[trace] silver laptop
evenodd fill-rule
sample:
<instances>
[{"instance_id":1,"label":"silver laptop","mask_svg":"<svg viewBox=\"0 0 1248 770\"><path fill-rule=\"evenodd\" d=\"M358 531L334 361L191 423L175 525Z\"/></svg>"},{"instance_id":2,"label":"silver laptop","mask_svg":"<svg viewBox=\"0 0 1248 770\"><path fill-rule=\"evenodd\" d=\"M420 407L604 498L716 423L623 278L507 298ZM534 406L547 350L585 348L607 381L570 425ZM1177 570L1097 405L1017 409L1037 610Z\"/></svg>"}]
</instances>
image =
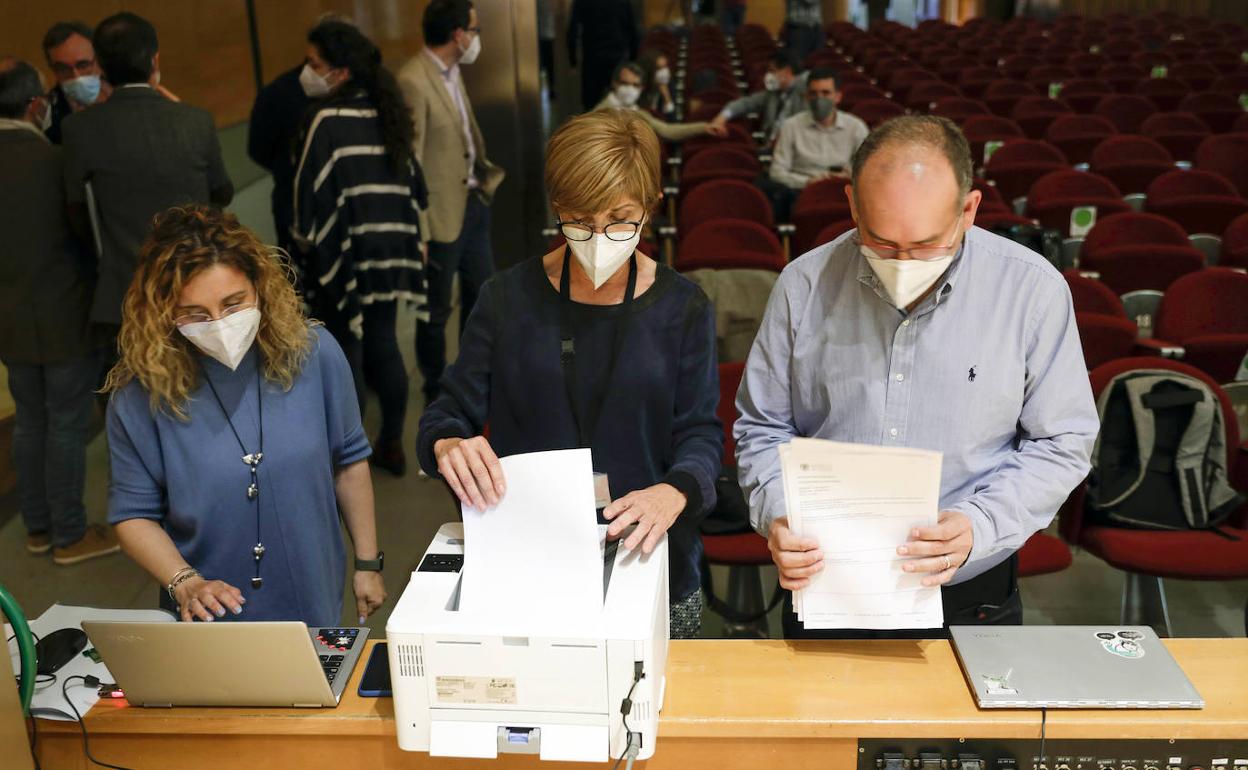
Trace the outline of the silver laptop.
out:
<instances>
[{"instance_id":1,"label":"silver laptop","mask_svg":"<svg viewBox=\"0 0 1248 770\"><path fill-rule=\"evenodd\" d=\"M1204 701L1152 629L1145 626L951 626L950 631L964 674L980 708L1064 708L1143 709L1204 708Z\"/></svg>"},{"instance_id":2,"label":"silver laptop","mask_svg":"<svg viewBox=\"0 0 1248 770\"><path fill-rule=\"evenodd\" d=\"M85 621L81 625L131 705L145 706L336 707L365 646L368 628L309 628L301 622L107 622Z\"/></svg>"}]
</instances>

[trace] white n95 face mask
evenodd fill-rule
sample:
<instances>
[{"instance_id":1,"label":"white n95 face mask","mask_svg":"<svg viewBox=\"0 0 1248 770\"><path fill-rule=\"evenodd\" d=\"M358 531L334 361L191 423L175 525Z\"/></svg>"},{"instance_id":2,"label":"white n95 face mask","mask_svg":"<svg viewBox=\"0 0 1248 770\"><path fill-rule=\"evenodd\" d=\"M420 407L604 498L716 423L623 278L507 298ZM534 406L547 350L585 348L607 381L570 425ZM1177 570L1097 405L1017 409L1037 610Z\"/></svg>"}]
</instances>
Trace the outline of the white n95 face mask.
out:
<instances>
[{"instance_id":1,"label":"white n95 face mask","mask_svg":"<svg viewBox=\"0 0 1248 770\"><path fill-rule=\"evenodd\" d=\"M299 82L306 96L313 99L325 96L330 93L331 88L326 77L319 74L306 62L299 76Z\"/></svg>"},{"instance_id":2,"label":"white n95 face mask","mask_svg":"<svg viewBox=\"0 0 1248 770\"><path fill-rule=\"evenodd\" d=\"M477 59L481 50L480 34L476 34L466 50L464 50L459 63L465 65L472 65Z\"/></svg>"},{"instance_id":3,"label":"white n95 face mask","mask_svg":"<svg viewBox=\"0 0 1248 770\"><path fill-rule=\"evenodd\" d=\"M773 72L767 72L764 76L764 86L765 90L773 92L779 90L780 84L778 75Z\"/></svg>"},{"instance_id":4,"label":"white n95 face mask","mask_svg":"<svg viewBox=\"0 0 1248 770\"><path fill-rule=\"evenodd\" d=\"M261 315L258 308L247 308L220 319L190 324L178 328L181 334L205 354L231 369L235 370L252 345L256 336Z\"/></svg>"},{"instance_id":5,"label":"white n95 face mask","mask_svg":"<svg viewBox=\"0 0 1248 770\"><path fill-rule=\"evenodd\" d=\"M640 96L640 87L633 85L624 84L616 87L615 92L617 98L624 106L629 107L635 106Z\"/></svg>"},{"instance_id":6,"label":"white n95 face mask","mask_svg":"<svg viewBox=\"0 0 1248 770\"><path fill-rule=\"evenodd\" d=\"M898 259L881 258L870 246L863 245L860 250L895 306L903 310L927 291L946 271L953 259L952 255L934 260Z\"/></svg>"},{"instance_id":7,"label":"white n95 face mask","mask_svg":"<svg viewBox=\"0 0 1248 770\"><path fill-rule=\"evenodd\" d=\"M569 246L580 265L591 280L595 289L599 288L625 263L635 250L640 241L640 228L628 241L613 241L604 234L596 233L591 239L584 241L568 241Z\"/></svg>"}]
</instances>

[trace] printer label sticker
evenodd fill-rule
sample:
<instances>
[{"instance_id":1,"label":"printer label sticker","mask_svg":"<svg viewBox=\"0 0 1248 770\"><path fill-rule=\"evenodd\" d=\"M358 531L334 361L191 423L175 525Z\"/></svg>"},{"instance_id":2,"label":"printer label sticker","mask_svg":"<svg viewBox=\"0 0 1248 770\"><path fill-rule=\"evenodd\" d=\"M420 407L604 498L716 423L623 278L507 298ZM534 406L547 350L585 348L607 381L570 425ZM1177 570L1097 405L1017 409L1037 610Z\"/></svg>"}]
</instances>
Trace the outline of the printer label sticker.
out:
<instances>
[{"instance_id":1,"label":"printer label sticker","mask_svg":"<svg viewBox=\"0 0 1248 770\"><path fill-rule=\"evenodd\" d=\"M437 676L436 681L437 699L439 703L458 704L488 704L513 705L517 703L516 682L515 678L481 677L465 677Z\"/></svg>"}]
</instances>

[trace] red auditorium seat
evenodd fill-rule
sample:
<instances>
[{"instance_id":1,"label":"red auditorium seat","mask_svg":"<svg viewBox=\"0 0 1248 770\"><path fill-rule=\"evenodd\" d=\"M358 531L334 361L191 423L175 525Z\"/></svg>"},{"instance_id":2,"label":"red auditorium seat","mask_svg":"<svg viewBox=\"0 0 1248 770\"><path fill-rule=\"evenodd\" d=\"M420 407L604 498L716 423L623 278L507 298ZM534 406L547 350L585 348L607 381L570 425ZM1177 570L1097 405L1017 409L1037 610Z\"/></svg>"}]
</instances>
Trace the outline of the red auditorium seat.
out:
<instances>
[{"instance_id":1,"label":"red auditorium seat","mask_svg":"<svg viewBox=\"0 0 1248 770\"><path fill-rule=\"evenodd\" d=\"M985 167L985 176L993 181L1007 202L1026 195L1032 184L1047 173L1069 169L1069 164L1061 150L1046 142L1028 139L1010 140L994 153Z\"/></svg>"},{"instance_id":2,"label":"red auditorium seat","mask_svg":"<svg viewBox=\"0 0 1248 770\"><path fill-rule=\"evenodd\" d=\"M1114 94L1114 89L1108 82L1093 78L1075 78L1064 82L1060 95L1061 99L1069 104L1078 113L1091 113L1102 97Z\"/></svg>"},{"instance_id":3,"label":"red auditorium seat","mask_svg":"<svg viewBox=\"0 0 1248 770\"><path fill-rule=\"evenodd\" d=\"M1113 360L1130 357L1135 349L1138 336L1138 328L1136 323L1126 318L1096 313L1075 312L1075 318L1087 369L1091 369Z\"/></svg>"},{"instance_id":4,"label":"red auditorium seat","mask_svg":"<svg viewBox=\"0 0 1248 770\"><path fill-rule=\"evenodd\" d=\"M984 102L959 96L948 96L936 100L930 111L932 115L947 118L961 125L968 118L974 115L990 115L990 110Z\"/></svg>"},{"instance_id":5,"label":"red auditorium seat","mask_svg":"<svg viewBox=\"0 0 1248 770\"><path fill-rule=\"evenodd\" d=\"M1218 70L1208 64L1198 61L1182 61L1169 67L1168 76L1179 80L1187 84L1192 91L1199 92L1208 90L1219 75Z\"/></svg>"},{"instance_id":6,"label":"red auditorium seat","mask_svg":"<svg viewBox=\"0 0 1248 770\"><path fill-rule=\"evenodd\" d=\"M1031 69L1022 79L1042 94L1048 94L1050 85L1054 83L1062 83L1079 77L1073 70L1066 66L1040 65Z\"/></svg>"},{"instance_id":7,"label":"red auditorium seat","mask_svg":"<svg viewBox=\"0 0 1248 770\"><path fill-rule=\"evenodd\" d=\"M1108 40L1102 47L1102 52L1109 58L1114 61L1120 61L1124 62L1130 60L1133 55L1141 50L1141 44L1132 39L1121 38Z\"/></svg>"},{"instance_id":8,"label":"red auditorium seat","mask_svg":"<svg viewBox=\"0 0 1248 770\"><path fill-rule=\"evenodd\" d=\"M1091 255L1080 254L1080 268L1097 272L1101 280L1112 290L1120 295L1139 290L1166 291L1173 282L1186 275L1202 270L1205 261L1203 253L1191 246L1140 244L1136 243L1105 248Z\"/></svg>"},{"instance_id":9,"label":"red auditorium seat","mask_svg":"<svg viewBox=\"0 0 1248 770\"><path fill-rule=\"evenodd\" d=\"M1045 65L1043 61L1038 55L1027 53L1018 53L1005 57L1001 62L1001 69L1004 75L1011 80L1023 80L1032 69Z\"/></svg>"},{"instance_id":10,"label":"red auditorium seat","mask_svg":"<svg viewBox=\"0 0 1248 770\"><path fill-rule=\"evenodd\" d=\"M1060 528L1065 541L1080 547L1114 567L1139 576L1196 580L1228 580L1248 578L1248 532L1235 527L1241 522L1223 528L1221 533L1207 530L1171 531L1132 529L1097 525L1085 509L1086 488L1082 485L1073 492L1060 513ZM1243 456L1239 449L1239 432L1234 411L1229 399L1216 382L1199 370L1175 361L1155 358L1134 358L1115 361L1097 368L1090 374L1094 395L1099 397L1115 376L1137 369L1167 369L1201 379L1217 393L1222 410L1228 456L1228 472L1234 477L1233 469Z\"/></svg>"},{"instance_id":11,"label":"red auditorium seat","mask_svg":"<svg viewBox=\"0 0 1248 770\"><path fill-rule=\"evenodd\" d=\"M939 82L945 85L934 72L918 67L910 66L887 72L882 80L885 84L886 89L893 93L893 98L904 104L906 103L910 92L921 82Z\"/></svg>"},{"instance_id":12,"label":"red auditorium seat","mask_svg":"<svg viewBox=\"0 0 1248 770\"><path fill-rule=\"evenodd\" d=\"M1177 161L1192 161L1199 146L1211 133L1208 124L1193 113L1159 113L1146 119L1140 128L1142 134L1156 140L1170 151Z\"/></svg>"},{"instance_id":13,"label":"red auditorium seat","mask_svg":"<svg viewBox=\"0 0 1248 770\"><path fill-rule=\"evenodd\" d=\"M972 189L981 191L981 201L979 205L979 211L991 211L995 210L1012 211L1009 204L1003 197L998 189L983 178L975 177L972 181Z\"/></svg>"},{"instance_id":14,"label":"red auditorium seat","mask_svg":"<svg viewBox=\"0 0 1248 770\"><path fill-rule=\"evenodd\" d=\"M1099 217L1131 211L1130 207L1123 201L1121 193L1111 181L1094 173L1073 171L1068 169L1049 173L1035 181L1029 189L1026 214L1038 220L1042 226L1067 234L1070 228L1071 212L1075 207L1094 206Z\"/></svg>"},{"instance_id":15,"label":"red auditorium seat","mask_svg":"<svg viewBox=\"0 0 1248 770\"><path fill-rule=\"evenodd\" d=\"M1207 90L1220 93L1227 93L1236 97L1242 93L1248 93L1248 71L1240 71L1223 74L1216 79Z\"/></svg>"},{"instance_id":16,"label":"red auditorium seat","mask_svg":"<svg viewBox=\"0 0 1248 770\"><path fill-rule=\"evenodd\" d=\"M728 135L722 138L708 135L692 137L681 144L681 150L684 163L689 163L696 154L708 148L715 147L736 146L744 148L752 152L757 152L757 144L747 129L735 122L729 122L726 127Z\"/></svg>"},{"instance_id":17,"label":"red auditorium seat","mask_svg":"<svg viewBox=\"0 0 1248 770\"><path fill-rule=\"evenodd\" d=\"M904 105L909 109L916 112L925 113L930 111L935 102L943 98L961 98L960 93L956 87L939 80L917 82L902 100Z\"/></svg>"},{"instance_id":18,"label":"red auditorium seat","mask_svg":"<svg viewBox=\"0 0 1248 770\"><path fill-rule=\"evenodd\" d=\"M1182 345L1185 350L1184 363L1202 370L1218 382L1231 382L1248 351L1248 274L1227 268L1213 267L1182 277L1171 285L1162 299L1155 316L1154 337L1167 343Z\"/></svg>"},{"instance_id":19,"label":"red auditorium seat","mask_svg":"<svg viewBox=\"0 0 1248 770\"><path fill-rule=\"evenodd\" d=\"M957 85L964 96L971 98L979 98L983 96L988 85L992 82L1001 78L1001 71L996 67L986 67L982 66L963 69L959 76Z\"/></svg>"},{"instance_id":20,"label":"red auditorium seat","mask_svg":"<svg viewBox=\"0 0 1248 770\"><path fill-rule=\"evenodd\" d=\"M681 237L675 265L677 270L684 271L707 268L719 269L734 268L771 270L781 272L786 264L782 243L772 230L754 221L721 219L699 223Z\"/></svg>"},{"instance_id":21,"label":"red auditorium seat","mask_svg":"<svg viewBox=\"0 0 1248 770\"><path fill-rule=\"evenodd\" d=\"M1068 546L1058 538L1043 532L1035 532L1018 552L1018 574L1020 578L1031 577L1059 572L1071 566L1073 558Z\"/></svg>"},{"instance_id":22,"label":"red auditorium seat","mask_svg":"<svg viewBox=\"0 0 1248 770\"><path fill-rule=\"evenodd\" d=\"M839 89L843 99L840 103L840 108L852 113L855 105L864 101L871 100L888 99L887 94L881 89L873 85L859 84L848 84Z\"/></svg>"},{"instance_id":23,"label":"red auditorium seat","mask_svg":"<svg viewBox=\"0 0 1248 770\"><path fill-rule=\"evenodd\" d=\"M1144 245L1185 247L1190 245L1186 232L1175 222L1165 217L1149 213L1129 212L1100 218L1085 238L1081 246L1081 257L1094 256L1110 248L1127 245Z\"/></svg>"},{"instance_id":24,"label":"red auditorium seat","mask_svg":"<svg viewBox=\"0 0 1248 770\"><path fill-rule=\"evenodd\" d=\"M1090 170L1113 181L1123 194L1144 193L1151 182L1157 177L1174 169L1174 160L1168 150L1153 139L1136 135L1119 135L1106 138L1091 153Z\"/></svg>"},{"instance_id":25,"label":"red auditorium seat","mask_svg":"<svg viewBox=\"0 0 1248 770\"><path fill-rule=\"evenodd\" d=\"M1195 159L1195 166L1199 169L1216 173L1228 179L1237 189L1240 195L1248 198L1248 133L1234 133L1210 136L1198 147Z\"/></svg>"},{"instance_id":26,"label":"red auditorium seat","mask_svg":"<svg viewBox=\"0 0 1248 770\"><path fill-rule=\"evenodd\" d=\"M1090 161L1093 150L1103 141L1117 133L1114 125L1108 119L1094 115L1060 115L1054 119L1046 131L1045 140L1062 150L1071 164L1086 163Z\"/></svg>"},{"instance_id":27,"label":"red auditorium seat","mask_svg":"<svg viewBox=\"0 0 1248 770\"><path fill-rule=\"evenodd\" d=\"M1122 63L1109 63L1096 73L1097 77L1109 83L1118 93L1129 94L1134 92L1138 84L1148 76L1148 72L1138 65Z\"/></svg>"},{"instance_id":28,"label":"red auditorium seat","mask_svg":"<svg viewBox=\"0 0 1248 770\"><path fill-rule=\"evenodd\" d=\"M1093 113L1109 119L1120 133L1139 133L1145 120L1157 112L1156 106L1145 97L1127 94L1113 94L1102 97L1093 109Z\"/></svg>"},{"instance_id":29,"label":"red auditorium seat","mask_svg":"<svg viewBox=\"0 0 1248 770\"><path fill-rule=\"evenodd\" d=\"M1051 99L1046 96L1035 96L1021 98L1015 105L1012 111L1011 116L1020 126L1028 137L1034 139L1042 139L1051 123L1060 115L1067 114L1073 112L1069 105L1059 99Z\"/></svg>"},{"instance_id":30,"label":"red auditorium seat","mask_svg":"<svg viewBox=\"0 0 1248 770\"><path fill-rule=\"evenodd\" d=\"M681 166L681 193L686 193L699 184L714 179L738 179L750 183L762 173L762 167L756 155L748 149L738 144L707 147Z\"/></svg>"},{"instance_id":31,"label":"red auditorium seat","mask_svg":"<svg viewBox=\"0 0 1248 770\"><path fill-rule=\"evenodd\" d=\"M1021 128L1012 119L991 115L973 115L965 119L961 127L970 147L973 161L977 164L983 163L984 147L988 141L1005 141L1025 138Z\"/></svg>"},{"instance_id":32,"label":"red auditorium seat","mask_svg":"<svg viewBox=\"0 0 1248 770\"><path fill-rule=\"evenodd\" d=\"M1207 171L1194 170L1190 171L1174 171L1161 175L1150 184L1147 193L1146 210L1173 219L1190 234L1201 233L1218 234L1224 231L1231 220L1248 211L1248 202L1241 198L1233 185L1224 177Z\"/></svg>"},{"instance_id":33,"label":"red auditorium seat","mask_svg":"<svg viewBox=\"0 0 1248 770\"><path fill-rule=\"evenodd\" d=\"M774 227L774 216L768 199L759 189L750 183L738 180L714 180L703 183L688 193L680 202L678 219L679 233L689 233L695 225L718 219L741 219L755 222L768 228Z\"/></svg>"},{"instance_id":34,"label":"red auditorium seat","mask_svg":"<svg viewBox=\"0 0 1248 770\"><path fill-rule=\"evenodd\" d=\"M852 113L867 123L869 127L873 128L890 118L905 114L905 108L899 103L885 99L871 99L857 103Z\"/></svg>"},{"instance_id":35,"label":"red auditorium seat","mask_svg":"<svg viewBox=\"0 0 1248 770\"><path fill-rule=\"evenodd\" d=\"M1177 110L1180 102L1190 94L1190 88L1180 81L1170 78L1145 78L1137 83L1133 93L1150 98L1161 112L1171 112Z\"/></svg>"},{"instance_id":36,"label":"red auditorium seat","mask_svg":"<svg viewBox=\"0 0 1248 770\"><path fill-rule=\"evenodd\" d=\"M1065 63L1081 77L1094 77L1109 63L1109 59L1102 54L1083 51L1070 55Z\"/></svg>"},{"instance_id":37,"label":"red auditorium seat","mask_svg":"<svg viewBox=\"0 0 1248 770\"><path fill-rule=\"evenodd\" d=\"M1098 315L1128 319L1121 298L1101 281L1086 277L1077 270L1072 269L1062 272L1071 293L1074 308L1077 314Z\"/></svg>"},{"instance_id":38,"label":"red auditorium seat","mask_svg":"<svg viewBox=\"0 0 1248 770\"><path fill-rule=\"evenodd\" d=\"M844 219L832 223L826 226L819 232L810 248L814 248L823 245L832 241L843 234L855 228L857 224L851 219Z\"/></svg>"},{"instance_id":39,"label":"red auditorium seat","mask_svg":"<svg viewBox=\"0 0 1248 770\"><path fill-rule=\"evenodd\" d=\"M1222 266L1248 269L1248 213L1238 217L1231 221L1222 235L1221 251L1218 264Z\"/></svg>"},{"instance_id":40,"label":"red auditorium seat","mask_svg":"<svg viewBox=\"0 0 1248 770\"><path fill-rule=\"evenodd\" d=\"M1040 95L1034 87L1021 81L1003 79L994 81L988 85L984 92L983 100L992 113L1004 117L1011 116L1014 108L1020 100L1026 97Z\"/></svg>"},{"instance_id":41,"label":"red auditorium seat","mask_svg":"<svg viewBox=\"0 0 1248 770\"><path fill-rule=\"evenodd\" d=\"M1207 92L1205 93L1193 93L1183 98L1179 105L1179 110L1193 113L1202 119L1215 134L1230 132L1235 121L1245 111L1240 107L1237 97L1225 93Z\"/></svg>"}]
</instances>

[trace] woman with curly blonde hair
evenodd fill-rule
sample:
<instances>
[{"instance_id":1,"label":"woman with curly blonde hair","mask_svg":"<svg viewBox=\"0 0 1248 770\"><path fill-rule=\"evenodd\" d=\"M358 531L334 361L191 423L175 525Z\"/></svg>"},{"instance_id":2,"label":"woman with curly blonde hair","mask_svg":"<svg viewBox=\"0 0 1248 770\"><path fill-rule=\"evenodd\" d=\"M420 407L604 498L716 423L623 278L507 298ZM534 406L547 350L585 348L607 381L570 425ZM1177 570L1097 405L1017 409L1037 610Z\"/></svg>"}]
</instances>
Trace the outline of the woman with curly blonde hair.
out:
<instances>
[{"instance_id":1,"label":"woman with curly blonde hair","mask_svg":"<svg viewBox=\"0 0 1248 770\"><path fill-rule=\"evenodd\" d=\"M353 542L356 559L353 583L360 622L384 602L368 457L371 451L361 424L351 371L336 341L304 316L283 257L264 245L230 213L190 205L159 214L140 253L136 274L124 301L118 361L105 386L112 393L107 420L112 479L108 515L125 552L165 586L160 603L186 621L233 617L249 620L301 620L312 626L336 626L341 616L345 549L339 526L339 511Z\"/></svg>"}]
</instances>

